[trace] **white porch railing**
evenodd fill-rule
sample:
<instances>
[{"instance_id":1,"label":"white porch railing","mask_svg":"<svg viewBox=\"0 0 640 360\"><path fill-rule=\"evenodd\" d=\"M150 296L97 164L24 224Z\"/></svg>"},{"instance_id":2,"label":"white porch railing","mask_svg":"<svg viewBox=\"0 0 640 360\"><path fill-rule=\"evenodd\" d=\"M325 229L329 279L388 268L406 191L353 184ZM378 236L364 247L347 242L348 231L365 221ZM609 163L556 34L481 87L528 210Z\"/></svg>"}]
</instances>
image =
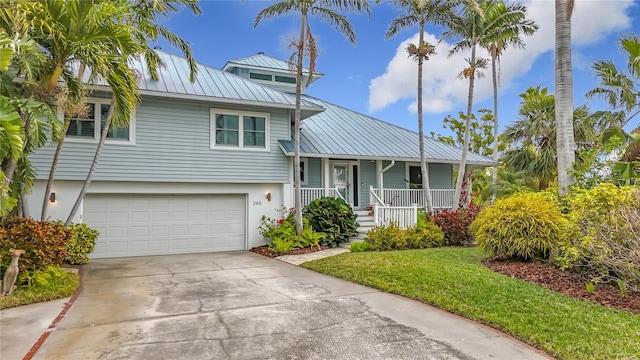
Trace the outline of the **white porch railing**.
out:
<instances>
[{"instance_id":1,"label":"white porch railing","mask_svg":"<svg viewBox=\"0 0 640 360\"><path fill-rule=\"evenodd\" d=\"M374 217L376 226L387 226L395 222L400 228L405 229L413 227L417 224L417 216L418 210L417 206L404 207L396 206L382 206L375 204L373 208Z\"/></svg>"},{"instance_id":2,"label":"white porch railing","mask_svg":"<svg viewBox=\"0 0 640 360\"><path fill-rule=\"evenodd\" d=\"M382 200L384 204L393 206L406 207L412 206L414 204L421 208L425 206L423 198L423 193L422 189L383 189L383 193L381 197L379 189L371 188L370 204L375 204ZM453 189L431 189L432 204L434 209L448 209L452 208L454 191Z\"/></svg>"},{"instance_id":3,"label":"white porch railing","mask_svg":"<svg viewBox=\"0 0 640 360\"><path fill-rule=\"evenodd\" d=\"M342 195L337 189L333 188L301 188L301 192L302 204L303 207L307 205L313 201L322 197L328 196L331 197L340 198L346 201Z\"/></svg>"}]
</instances>

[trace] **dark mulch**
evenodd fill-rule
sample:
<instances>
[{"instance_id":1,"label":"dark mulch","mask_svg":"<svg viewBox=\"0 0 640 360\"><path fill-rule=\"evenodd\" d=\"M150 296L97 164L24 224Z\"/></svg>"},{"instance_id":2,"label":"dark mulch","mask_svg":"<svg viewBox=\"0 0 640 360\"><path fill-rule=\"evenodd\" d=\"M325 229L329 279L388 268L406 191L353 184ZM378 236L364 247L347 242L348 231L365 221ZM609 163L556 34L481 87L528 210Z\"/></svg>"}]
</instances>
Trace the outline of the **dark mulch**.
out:
<instances>
[{"instance_id":1,"label":"dark mulch","mask_svg":"<svg viewBox=\"0 0 640 360\"><path fill-rule=\"evenodd\" d=\"M265 256L274 258L275 257L286 255L301 255L331 248L328 246L320 246L320 248L316 247L306 248L300 248L294 249L285 254L274 253L269 251L267 245L262 245L264 246L255 247L249 250L252 252Z\"/></svg>"},{"instance_id":2,"label":"dark mulch","mask_svg":"<svg viewBox=\"0 0 640 360\"><path fill-rule=\"evenodd\" d=\"M546 288L577 299L591 301L608 307L631 312L636 314L640 314L640 293L631 292L622 297L618 287L613 285L598 284L594 293L589 293L586 289L586 284L589 280L580 274L568 271L562 271L552 265L541 263L530 263L499 259L488 259L483 262L488 268L496 272L532 283L536 283Z\"/></svg>"}]
</instances>

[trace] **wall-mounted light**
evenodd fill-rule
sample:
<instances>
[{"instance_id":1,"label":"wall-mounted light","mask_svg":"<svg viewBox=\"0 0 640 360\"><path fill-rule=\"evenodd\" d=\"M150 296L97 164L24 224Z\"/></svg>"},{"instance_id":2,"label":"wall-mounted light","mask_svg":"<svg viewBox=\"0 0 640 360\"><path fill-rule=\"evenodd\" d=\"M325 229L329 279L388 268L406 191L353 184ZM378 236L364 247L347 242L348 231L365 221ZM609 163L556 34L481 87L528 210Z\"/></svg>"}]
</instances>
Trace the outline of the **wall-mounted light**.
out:
<instances>
[{"instance_id":1,"label":"wall-mounted light","mask_svg":"<svg viewBox=\"0 0 640 360\"><path fill-rule=\"evenodd\" d=\"M266 200L269 201L271 201L271 193L269 192L267 192L266 196Z\"/></svg>"},{"instance_id":2,"label":"wall-mounted light","mask_svg":"<svg viewBox=\"0 0 640 360\"><path fill-rule=\"evenodd\" d=\"M52 203L55 203L56 199L56 194L55 192L51 192L49 197L49 201Z\"/></svg>"}]
</instances>

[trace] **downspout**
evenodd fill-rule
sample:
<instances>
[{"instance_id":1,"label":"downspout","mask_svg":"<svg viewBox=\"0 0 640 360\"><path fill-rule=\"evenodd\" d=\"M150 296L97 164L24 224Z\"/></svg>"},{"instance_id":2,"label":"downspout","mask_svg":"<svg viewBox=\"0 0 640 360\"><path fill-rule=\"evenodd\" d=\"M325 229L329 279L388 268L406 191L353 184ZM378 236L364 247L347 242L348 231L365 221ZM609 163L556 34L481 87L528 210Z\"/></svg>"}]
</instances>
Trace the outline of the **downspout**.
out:
<instances>
[{"instance_id":1,"label":"downspout","mask_svg":"<svg viewBox=\"0 0 640 360\"><path fill-rule=\"evenodd\" d=\"M384 201L383 184L384 173L390 169L395 165L395 160L391 160L391 163L386 167L382 169L380 173L380 177L379 181L380 185L379 192L380 196L383 200Z\"/></svg>"}]
</instances>

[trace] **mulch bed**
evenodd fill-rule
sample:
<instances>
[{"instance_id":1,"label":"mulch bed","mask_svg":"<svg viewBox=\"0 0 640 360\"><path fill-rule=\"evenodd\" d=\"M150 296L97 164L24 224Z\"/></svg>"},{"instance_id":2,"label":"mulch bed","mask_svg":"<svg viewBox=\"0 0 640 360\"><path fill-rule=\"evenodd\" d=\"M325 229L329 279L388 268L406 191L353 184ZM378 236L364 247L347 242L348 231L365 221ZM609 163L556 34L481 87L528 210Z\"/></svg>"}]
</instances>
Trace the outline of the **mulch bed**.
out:
<instances>
[{"instance_id":1,"label":"mulch bed","mask_svg":"<svg viewBox=\"0 0 640 360\"><path fill-rule=\"evenodd\" d=\"M543 287L577 299L591 301L611 308L628 311L636 314L640 314L640 293L634 292L621 296L619 288L613 285L608 285L598 284L594 293L589 293L586 289L585 284L590 281L580 274L568 271L562 271L552 265L541 263L529 263L500 259L488 259L483 262L487 267L495 272L541 285Z\"/></svg>"},{"instance_id":2,"label":"mulch bed","mask_svg":"<svg viewBox=\"0 0 640 360\"><path fill-rule=\"evenodd\" d=\"M294 249L290 251L285 254L274 253L269 251L267 245L262 245L264 246L255 247L249 250L252 252L265 256L272 258L285 255L301 255L311 253L322 250L325 250L331 248L328 246L314 247L308 248Z\"/></svg>"}]
</instances>

